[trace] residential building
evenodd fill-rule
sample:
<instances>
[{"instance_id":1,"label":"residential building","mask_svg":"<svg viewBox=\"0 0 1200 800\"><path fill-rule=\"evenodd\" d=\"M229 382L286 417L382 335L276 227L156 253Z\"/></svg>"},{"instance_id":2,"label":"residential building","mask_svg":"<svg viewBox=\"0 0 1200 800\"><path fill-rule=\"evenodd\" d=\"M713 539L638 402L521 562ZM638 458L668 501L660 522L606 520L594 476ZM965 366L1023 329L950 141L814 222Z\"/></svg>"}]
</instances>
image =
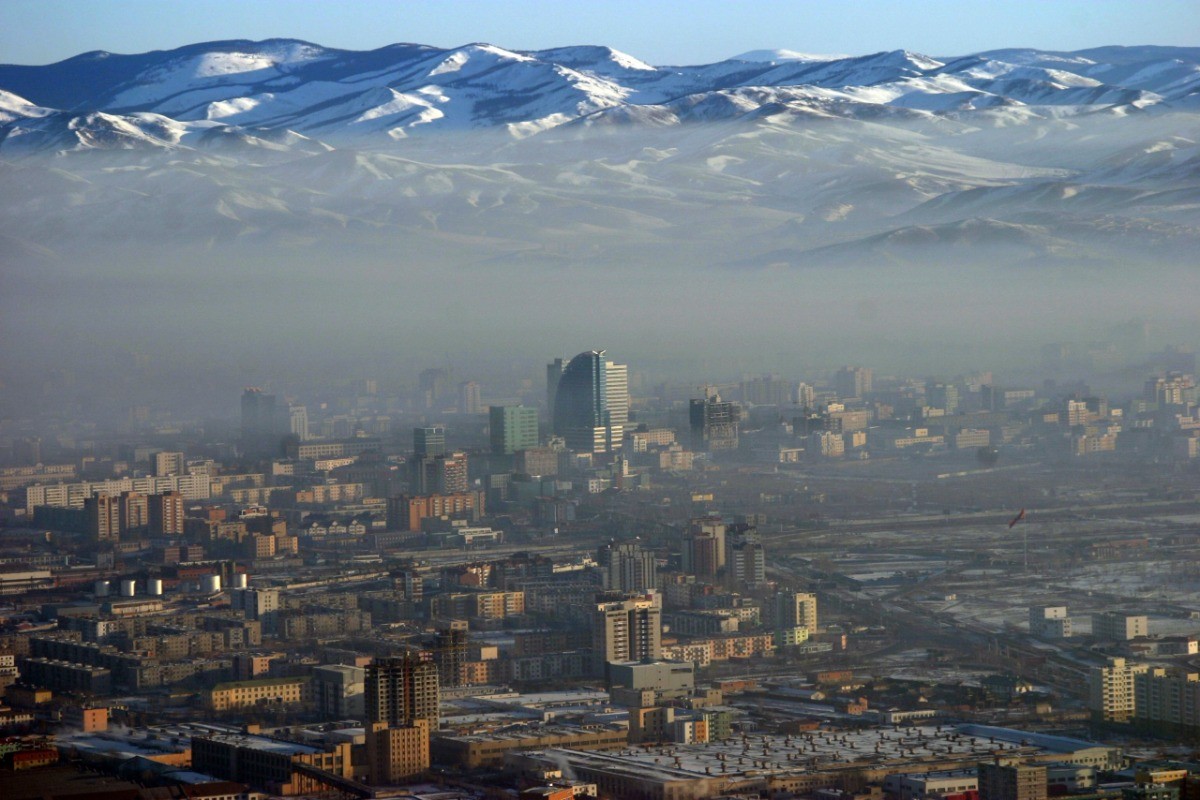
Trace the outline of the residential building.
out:
<instances>
[{"instance_id":1,"label":"residential building","mask_svg":"<svg viewBox=\"0 0 1200 800\"><path fill-rule=\"evenodd\" d=\"M1124 658L1114 657L1109 659L1106 665L1092 668L1089 674L1089 699L1088 706L1094 717L1105 722L1129 722L1137 711L1135 681L1138 675L1146 673L1149 669L1149 665L1128 663Z\"/></svg>"},{"instance_id":2,"label":"residential building","mask_svg":"<svg viewBox=\"0 0 1200 800\"><path fill-rule=\"evenodd\" d=\"M660 597L656 595L645 595L617 601L597 603L592 615L593 651L598 670L607 662L622 661L658 660L661 656L662 612Z\"/></svg>"},{"instance_id":3,"label":"residential building","mask_svg":"<svg viewBox=\"0 0 1200 800\"><path fill-rule=\"evenodd\" d=\"M1111 641L1126 641L1148 636L1148 618L1144 615L1134 615L1121 612L1107 612L1092 615L1092 634L1094 638Z\"/></svg>"},{"instance_id":4,"label":"residential building","mask_svg":"<svg viewBox=\"0 0 1200 800\"><path fill-rule=\"evenodd\" d=\"M614 542L603 546L599 550L597 556L605 589L627 592L644 592L655 588L657 571L655 554L642 548L637 541Z\"/></svg>"}]
</instances>

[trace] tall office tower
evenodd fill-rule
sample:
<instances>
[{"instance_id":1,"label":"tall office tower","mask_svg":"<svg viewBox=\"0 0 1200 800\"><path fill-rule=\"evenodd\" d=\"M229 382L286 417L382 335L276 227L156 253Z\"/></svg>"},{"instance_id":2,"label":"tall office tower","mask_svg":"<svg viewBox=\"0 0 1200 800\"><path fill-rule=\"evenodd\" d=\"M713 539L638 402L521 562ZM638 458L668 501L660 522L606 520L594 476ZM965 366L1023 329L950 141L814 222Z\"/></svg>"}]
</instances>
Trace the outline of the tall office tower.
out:
<instances>
[{"instance_id":1,"label":"tall office tower","mask_svg":"<svg viewBox=\"0 0 1200 800\"><path fill-rule=\"evenodd\" d=\"M481 389L480 384L473 381L467 381L459 384L459 394L458 409L460 413L467 414L479 414L483 412Z\"/></svg>"},{"instance_id":2,"label":"tall office tower","mask_svg":"<svg viewBox=\"0 0 1200 800\"><path fill-rule=\"evenodd\" d=\"M162 477L186 474L184 454L181 452L161 451L153 455L153 468L155 477Z\"/></svg>"},{"instance_id":3,"label":"tall office tower","mask_svg":"<svg viewBox=\"0 0 1200 800\"><path fill-rule=\"evenodd\" d=\"M603 587L607 590L615 590L629 592L644 592L655 588L656 584L657 565L654 553L643 549L638 542L616 542L603 545L598 551L597 558L602 573Z\"/></svg>"},{"instance_id":4,"label":"tall office tower","mask_svg":"<svg viewBox=\"0 0 1200 800\"><path fill-rule=\"evenodd\" d=\"M184 523L185 511L183 494L177 491L167 491L160 494L151 495L147 498L148 506L148 524L149 534L154 537L175 536L182 536L184 532Z\"/></svg>"},{"instance_id":5,"label":"tall office tower","mask_svg":"<svg viewBox=\"0 0 1200 800\"><path fill-rule=\"evenodd\" d=\"M85 499L84 504L88 534L94 541L101 542L117 541L120 537L120 511L121 505L119 497L101 494L96 494Z\"/></svg>"},{"instance_id":6,"label":"tall office tower","mask_svg":"<svg viewBox=\"0 0 1200 800\"><path fill-rule=\"evenodd\" d=\"M548 416L552 422L556 404L557 390L565 368L565 364L562 358L557 358L546 365L547 404L546 408Z\"/></svg>"},{"instance_id":7,"label":"tall office tower","mask_svg":"<svg viewBox=\"0 0 1200 800\"><path fill-rule=\"evenodd\" d=\"M621 448L629 407L626 365L609 364L604 350L594 350L577 355L565 367L556 389L553 422L554 433L564 438L567 448L579 453L603 454Z\"/></svg>"},{"instance_id":8,"label":"tall office tower","mask_svg":"<svg viewBox=\"0 0 1200 800\"><path fill-rule=\"evenodd\" d=\"M628 366L608 362L606 369L606 394L608 406L608 450L612 451L623 447L625 430L628 426L630 402L628 384Z\"/></svg>"},{"instance_id":9,"label":"tall office tower","mask_svg":"<svg viewBox=\"0 0 1200 800\"><path fill-rule=\"evenodd\" d=\"M423 661L415 654L408 653L399 657L376 658L368 665L365 684L367 717L369 722L382 722L391 725L407 725L416 720L425 720L436 726L439 713L439 682L437 665L431 661Z\"/></svg>"},{"instance_id":10,"label":"tall office tower","mask_svg":"<svg viewBox=\"0 0 1200 800\"><path fill-rule=\"evenodd\" d=\"M427 409L440 409L444 404L446 397L450 390L450 374L447 370L436 368L431 368L423 371L419 374L418 404Z\"/></svg>"},{"instance_id":11,"label":"tall office tower","mask_svg":"<svg viewBox=\"0 0 1200 800\"><path fill-rule=\"evenodd\" d=\"M873 374L871 369L863 367L853 367L847 366L838 371L834 378L834 388L839 398L861 398L872 391L872 384Z\"/></svg>"},{"instance_id":12,"label":"tall office tower","mask_svg":"<svg viewBox=\"0 0 1200 800\"><path fill-rule=\"evenodd\" d=\"M536 408L518 405L514 406L490 406L489 413L490 443L492 452L501 455L510 455L522 450L537 448L539 440L538 415Z\"/></svg>"},{"instance_id":13,"label":"tall office tower","mask_svg":"<svg viewBox=\"0 0 1200 800\"><path fill-rule=\"evenodd\" d=\"M401 657L376 659L368 665L365 679L366 743L369 776L372 783L381 784L394 783L428 769L430 762L429 731L438 724L439 702L438 667L433 662L423 661L411 653Z\"/></svg>"},{"instance_id":14,"label":"tall office tower","mask_svg":"<svg viewBox=\"0 0 1200 800\"><path fill-rule=\"evenodd\" d=\"M745 526L739 526L728 541L727 571L731 584L736 588L750 590L760 589L766 585L765 552L756 528Z\"/></svg>"},{"instance_id":15,"label":"tall office tower","mask_svg":"<svg viewBox=\"0 0 1200 800\"><path fill-rule=\"evenodd\" d=\"M592 615L593 652L600 670L607 662L653 660L661 659L662 611L659 595L648 595L625 600L598 603Z\"/></svg>"},{"instance_id":16,"label":"tall office tower","mask_svg":"<svg viewBox=\"0 0 1200 800\"><path fill-rule=\"evenodd\" d=\"M683 538L682 549L682 568L685 573L692 574L699 578L714 579L722 572L726 563L726 526L719 517L709 517L692 520Z\"/></svg>"},{"instance_id":17,"label":"tall office tower","mask_svg":"<svg viewBox=\"0 0 1200 800\"><path fill-rule=\"evenodd\" d=\"M738 430L741 417L741 408L733 402L723 402L718 392L706 392L705 399L691 399L689 407L689 419L694 449L711 451L732 450L738 447Z\"/></svg>"},{"instance_id":18,"label":"tall office tower","mask_svg":"<svg viewBox=\"0 0 1200 800\"><path fill-rule=\"evenodd\" d=\"M413 441L414 455L419 458L426 457L432 457L446 454L446 443L445 428L440 426L413 428Z\"/></svg>"},{"instance_id":19,"label":"tall office tower","mask_svg":"<svg viewBox=\"0 0 1200 800\"><path fill-rule=\"evenodd\" d=\"M259 388L250 387L244 390L241 401L241 435L243 452L252 457L260 457L274 455L280 449L281 441L287 430L281 423L282 419L275 395L265 393Z\"/></svg>"},{"instance_id":20,"label":"tall office tower","mask_svg":"<svg viewBox=\"0 0 1200 800\"><path fill-rule=\"evenodd\" d=\"M817 598L815 594L789 591L784 590L778 593L775 598L775 628L787 628L802 627L807 628L810 632L816 630L818 623Z\"/></svg>"}]
</instances>

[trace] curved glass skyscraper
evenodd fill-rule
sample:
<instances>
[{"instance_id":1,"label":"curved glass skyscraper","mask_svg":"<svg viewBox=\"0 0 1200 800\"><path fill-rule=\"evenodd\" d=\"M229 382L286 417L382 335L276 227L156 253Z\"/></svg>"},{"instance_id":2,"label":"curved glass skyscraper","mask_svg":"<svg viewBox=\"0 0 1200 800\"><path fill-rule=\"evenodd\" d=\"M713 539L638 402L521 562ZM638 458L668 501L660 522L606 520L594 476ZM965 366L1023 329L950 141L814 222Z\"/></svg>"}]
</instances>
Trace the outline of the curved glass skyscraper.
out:
<instances>
[{"instance_id":1,"label":"curved glass skyscraper","mask_svg":"<svg viewBox=\"0 0 1200 800\"><path fill-rule=\"evenodd\" d=\"M593 350L578 354L565 366L556 387L553 414L553 429L555 434L563 437L568 448L576 452L599 453L609 452L620 448L628 415L627 366L608 363L605 350Z\"/></svg>"}]
</instances>

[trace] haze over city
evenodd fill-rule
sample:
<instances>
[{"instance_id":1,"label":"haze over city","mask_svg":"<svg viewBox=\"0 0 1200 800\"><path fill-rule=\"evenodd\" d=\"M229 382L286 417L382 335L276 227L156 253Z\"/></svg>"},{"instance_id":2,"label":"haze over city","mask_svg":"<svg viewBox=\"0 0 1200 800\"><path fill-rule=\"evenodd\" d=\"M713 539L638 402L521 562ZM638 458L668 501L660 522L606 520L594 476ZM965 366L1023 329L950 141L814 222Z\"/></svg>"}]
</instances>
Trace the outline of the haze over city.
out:
<instances>
[{"instance_id":1,"label":"haze over city","mask_svg":"<svg viewBox=\"0 0 1200 800\"><path fill-rule=\"evenodd\" d=\"M0 794L6 800L644 798L803 798L817 800L1192 800L1200 774L1200 399L1195 349L1200 339L1200 16L1185 2L545 3L9 2L0 4Z\"/></svg>"}]
</instances>

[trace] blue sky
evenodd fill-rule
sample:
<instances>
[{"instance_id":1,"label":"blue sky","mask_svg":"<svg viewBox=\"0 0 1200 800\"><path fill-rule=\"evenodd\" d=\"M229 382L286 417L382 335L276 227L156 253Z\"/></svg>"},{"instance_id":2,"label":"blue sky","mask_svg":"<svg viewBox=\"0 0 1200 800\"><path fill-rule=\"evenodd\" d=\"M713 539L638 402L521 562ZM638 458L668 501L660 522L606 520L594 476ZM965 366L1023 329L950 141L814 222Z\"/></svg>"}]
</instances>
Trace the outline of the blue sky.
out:
<instances>
[{"instance_id":1,"label":"blue sky","mask_svg":"<svg viewBox=\"0 0 1200 800\"><path fill-rule=\"evenodd\" d=\"M217 39L299 38L338 48L369 49L404 40L446 47L482 40L514 49L534 49L571 44L608 44L657 65L713 62L751 49L783 48L807 52L857 54L902 48L934 55L953 55L992 48L1020 46L1067 50L1110 44L1200 45L1200 4L1195 0L876 0L812 1L654 0L389 0L47 0L0 0L0 63L44 64L90 50L134 53Z\"/></svg>"}]
</instances>

